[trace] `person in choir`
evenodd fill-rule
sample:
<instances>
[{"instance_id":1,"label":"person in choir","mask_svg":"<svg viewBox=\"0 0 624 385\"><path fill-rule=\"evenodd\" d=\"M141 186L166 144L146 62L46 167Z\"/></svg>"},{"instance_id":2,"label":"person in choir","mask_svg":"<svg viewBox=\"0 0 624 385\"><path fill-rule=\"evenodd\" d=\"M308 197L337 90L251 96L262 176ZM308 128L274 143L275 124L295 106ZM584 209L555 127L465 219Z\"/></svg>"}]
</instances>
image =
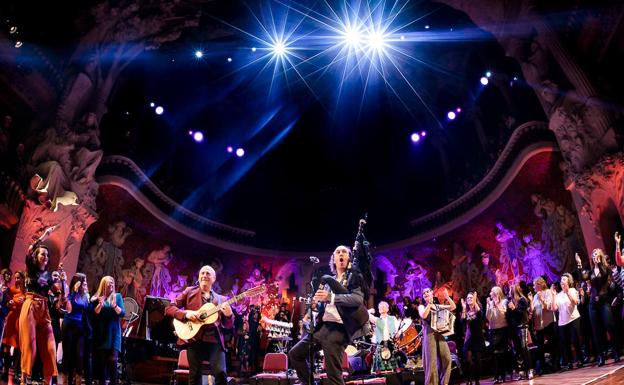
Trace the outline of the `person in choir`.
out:
<instances>
[{"instance_id":1,"label":"person in choir","mask_svg":"<svg viewBox=\"0 0 624 385\"><path fill-rule=\"evenodd\" d=\"M74 376L76 385L82 384L84 356L85 324L84 319L88 311L90 303L86 275L81 273L76 273L72 279L69 286L69 293L66 304L62 327L63 363L61 369L62 377L60 383L63 385L67 385L71 382L70 379Z\"/></svg>"},{"instance_id":2,"label":"person in choir","mask_svg":"<svg viewBox=\"0 0 624 385\"><path fill-rule=\"evenodd\" d=\"M444 336L433 329L431 325L432 313L442 310L447 310L454 311L456 306L446 289L442 289L439 294L441 294L447 304L441 304L439 305L434 303L434 294L432 289L426 288L423 292L424 305L418 306L419 314L422 320L423 332L422 351L423 361L423 365L425 372L425 385L448 385L450 380L451 368L451 356L449 348Z\"/></svg>"},{"instance_id":3,"label":"person in choir","mask_svg":"<svg viewBox=\"0 0 624 385\"><path fill-rule=\"evenodd\" d=\"M120 294L115 292L115 279L111 276L104 276L100 281L97 291L91 299L93 310L92 324L93 328L93 336L94 358L100 364L99 373L99 384L105 384L108 379L110 385L117 385L118 381L118 377L117 364L121 346L122 333L121 328L121 319L125 314L124 302Z\"/></svg>"},{"instance_id":4,"label":"person in choir","mask_svg":"<svg viewBox=\"0 0 624 385\"><path fill-rule=\"evenodd\" d=\"M490 344L493 353L494 369L494 383L500 383L505 381L505 359L508 349L508 332L507 334L508 325L506 316L507 308L507 302L502 289L498 286L493 286L490 292L490 296L486 299L486 317L488 321Z\"/></svg>"},{"instance_id":5,"label":"person in choir","mask_svg":"<svg viewBox=\"0 0 624 385\"><path fill-rule=\"evenodd\" d=\"M580 314L577 307L579 300L579 296L578 292L574 287L574 281L571 274L565 272L561 278L561 292L557 293L553 288L552 292L555 297L554 308L558 313L558 323L560 334L560 338L561 350L563 354L563 365L569 370L573 370L573 361L571 349L573 344L576 355L576 359L578 367L583 367L583 362L582 351L580 347Z\"/></svg>"},{"instance_id":6,"label":"person in choir","mask_svg":"<svg viewBox=\"0 0 624 385\"><path fill-rule=\"evenodd\" d=\"M468 367L468 384L471 385L474 380L474 385L480 385L480 361L484 346L483 325L484 321L484 317L478 297L477 292L472 290L467 293L465 301L462 297L462 307L461 320L463 321L465 330L463 351Z\"/></svg>"}]
</instances>

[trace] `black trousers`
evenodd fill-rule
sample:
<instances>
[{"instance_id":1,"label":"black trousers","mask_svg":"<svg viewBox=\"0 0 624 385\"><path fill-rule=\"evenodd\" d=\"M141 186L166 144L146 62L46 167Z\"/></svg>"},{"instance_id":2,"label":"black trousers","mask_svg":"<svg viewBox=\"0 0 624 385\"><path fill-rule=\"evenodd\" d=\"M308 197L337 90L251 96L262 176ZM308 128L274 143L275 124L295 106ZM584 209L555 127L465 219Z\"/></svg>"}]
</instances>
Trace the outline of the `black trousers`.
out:
<instances>
[{"instance_id":1,"label":"black trousers","mask_svg":"<svg viewBox=\"0 0 624 385\"><path fill-rule=\"evenodd\" d=\"M186 345L187 351L187 356L189 364L189 385L202 385L202 361L207 360L210 362L212 373L215 376L215 385L227 385L226 362L225 352L224 351L219 343L209 343L201 341L196 341Z\"/></svg>"},{"instance_id":2,"label":"black trousers","mask_svg":"<svg viewBox=\"0 0 624 385\"><path fill-rule=\"evenodd\" d=\"M574 363L571 349L573 345L576 353L576 361L583 362L584 360L582 351L580 347L580 319L578 318L565 325L561 325L558 327L560 334L560 342L564 365L570 365Z\"/></svg>"},{"instance_id":3,"label":"black trousers","mask_svg":"<svg viewBox=\"0 0 624 385\"><path fill-rule=\"evenodd\" d=\"M119 352L114 349L98 349L95 354L99 367L99 384L106 384L106 380L109 379L109 385L118 385L118 375L117 366L118 356Z\"/></svg>"},{"instance_id":4,"label":"black trousers","mask_svg":"<svg viewBox=\"0 0 624 385\"><path fill-rule=\"evenodd\" d=\"M344 385L344 380L342 377L342 357L349 340L344 325L331 322L323 322L319 330L315 331L313 335L308 334L293 347L289 353L289 358L297 374L299 381L305 385L309 385L310 370L309 359L308 361L310 348L315 352L322 349L324 354L325 368L329 384L334 385Z\"/></svg>"}]
</instances>

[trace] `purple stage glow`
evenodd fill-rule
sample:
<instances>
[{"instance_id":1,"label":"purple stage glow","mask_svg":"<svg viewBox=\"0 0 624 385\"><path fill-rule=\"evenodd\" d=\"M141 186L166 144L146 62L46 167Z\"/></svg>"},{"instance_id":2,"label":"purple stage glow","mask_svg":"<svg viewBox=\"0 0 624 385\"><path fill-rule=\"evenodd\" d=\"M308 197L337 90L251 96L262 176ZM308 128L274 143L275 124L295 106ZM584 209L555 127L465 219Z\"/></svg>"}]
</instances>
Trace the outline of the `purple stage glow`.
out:
<instances>
[{"instance_id":1,"label":"purple stage glow","mask_svg":"<svg viewBox=\"0 0 624 385\"><path fill-rule=\"evenodd\" d=\"M203 141L204 140L204 136L203 133L198 131L193 134L193 139L197 142L199 143Z\"/></svg>"},{"instance_id":2,"label":"purple stage glow","mask_svg":"<svg viewBox=\"0 0 624 385\"><path fill-rule=\"evenodd\" d=\"M421 137L422 136L417 133L413 133L411 136L411 138L412 142L416 143L416 142L420 141Z\"/></svg>"},{"instance_id":3,"label":"purple stage glow","mask_svg":"<svg viewBox=\"0 0 624 385\"><path fill-rule=\"evenodd\" d=\"M454 120L456 117L456 113L453 111L449 111L447 114L447 118L450 120Z\"/></svg>"}]
</instances>

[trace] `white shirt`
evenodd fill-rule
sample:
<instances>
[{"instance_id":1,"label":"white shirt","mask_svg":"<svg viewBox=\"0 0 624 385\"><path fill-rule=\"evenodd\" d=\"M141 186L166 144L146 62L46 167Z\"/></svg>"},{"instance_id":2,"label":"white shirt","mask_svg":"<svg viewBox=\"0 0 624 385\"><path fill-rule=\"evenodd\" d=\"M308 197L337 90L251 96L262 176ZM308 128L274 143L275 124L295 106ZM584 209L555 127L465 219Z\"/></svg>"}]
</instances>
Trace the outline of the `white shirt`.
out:
<instances>
[{"instance_id":1,"label":"white shirt","mask_svg":"<svg viewBox=\"0 0 624 385\"><path fill-rule=\"evenodd\" d=\"M553 300L553 296L551 291L548 289L535 294L533 298L533 306L534 310L533 314L534 330L541 330L543 329L555 321L555 312L547 308L551 306ZM541 292L541 294L544 302L543 306L539 298Z\"/></svg>"},{"instance_id":2,"label":"white shirt","mask_svg":"<svg viewBox=\"0 0 624 385\"><path fill-rule=\"evenodd\" d=\"M335 304L334 305L335 294L331 292L331 301L325 305L325 311L323 315L323 321L330 322L334 322L342 324L343 322Z\"/></svg>"},{"instance_id":3,"label":"white shirt","mask_svg":"<svg viewBox=\"0 0 624 385\"><path fill-rule=\"evenodd\" d=\"M558 306L559 310L559 318L558 325L561 326L565 325L571 322L580 317L580 314L577 308L577 305L573 305L570 300L567 294L563 292L558 293L556 297L556 302ZM573 288L569 289L570 296L576 299L577 303L579 298L577 290Z\"/></svg>"}]
</instances>

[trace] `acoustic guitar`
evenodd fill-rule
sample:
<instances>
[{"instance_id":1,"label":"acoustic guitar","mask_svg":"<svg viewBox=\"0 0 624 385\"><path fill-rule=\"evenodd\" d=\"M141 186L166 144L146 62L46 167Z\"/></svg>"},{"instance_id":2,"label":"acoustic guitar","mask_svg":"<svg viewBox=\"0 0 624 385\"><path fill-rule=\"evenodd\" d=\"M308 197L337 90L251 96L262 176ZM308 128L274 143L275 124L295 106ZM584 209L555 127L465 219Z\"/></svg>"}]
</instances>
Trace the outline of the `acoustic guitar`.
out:
<instances>
[{"instance_id":1,"label":"acoustic guitar","mask_svg":"<svg viewBox=\"0 0 624 385\"><path fill-rule=\"evenodd\" d=\"M239 294L218 305L209 302L205 304L199 309L194 312L198 317L200 321L194 322L189 320L187 321L180 321L176 319L173 320L173 325L175 330L175 334L182 340L189 340L193 338L201 328L203 325L207 325L216 322L219 316L219 312L224 308L226 304L230 305L243 299L259 295L263 293L267 290L267 284L262 284L264 285L257 286Z\"/></svg>"}]
</instances>

